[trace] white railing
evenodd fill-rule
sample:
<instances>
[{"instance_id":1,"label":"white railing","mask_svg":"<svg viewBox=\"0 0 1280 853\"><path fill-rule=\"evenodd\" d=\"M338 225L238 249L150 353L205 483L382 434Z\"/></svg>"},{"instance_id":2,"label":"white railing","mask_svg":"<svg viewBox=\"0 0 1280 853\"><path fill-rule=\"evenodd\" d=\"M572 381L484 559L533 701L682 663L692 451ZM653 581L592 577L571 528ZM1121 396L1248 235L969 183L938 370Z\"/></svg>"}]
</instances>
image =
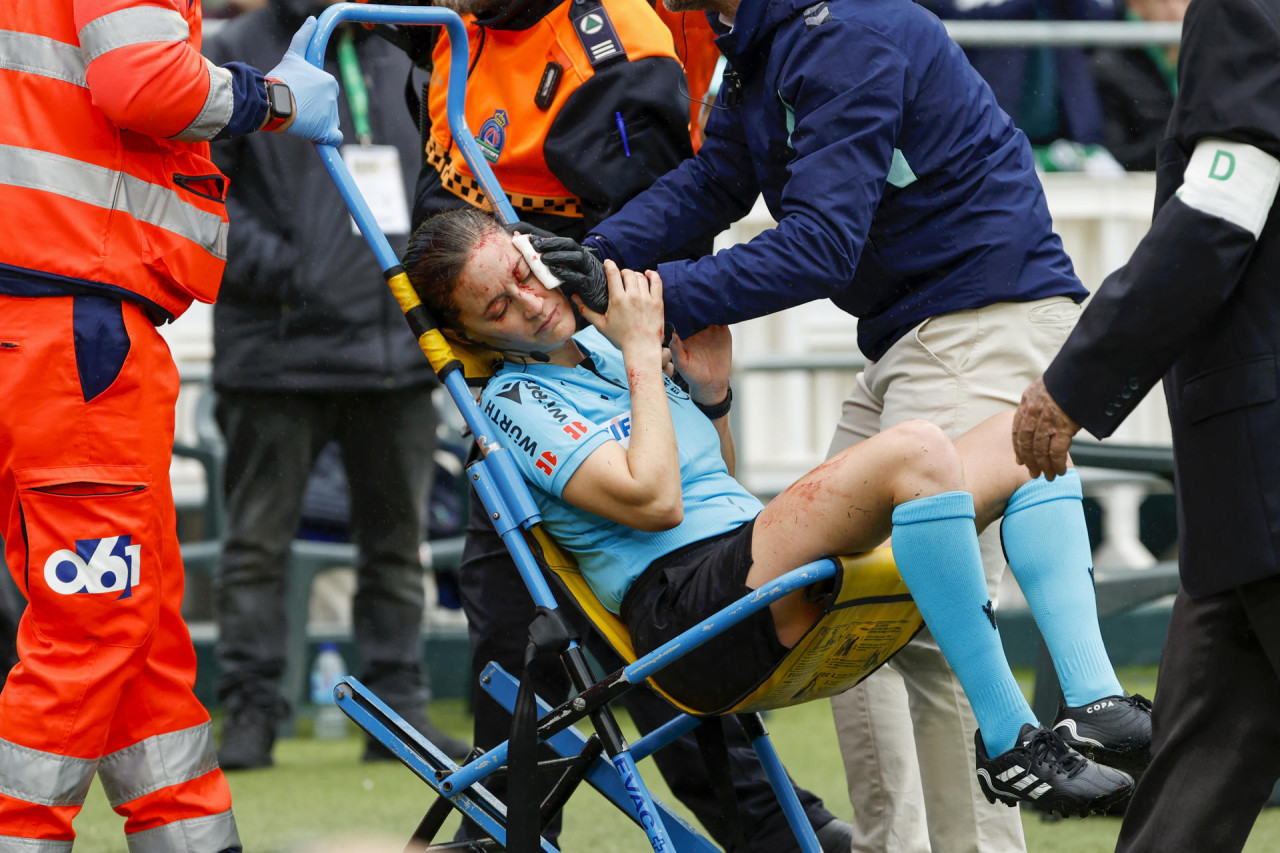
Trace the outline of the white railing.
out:
<instances>
[{"instance_id":1,"label":"white railing","mask_svg":"<svg viewBox=\"0 0 1280 853\"><path fill-rule=\"evenodd\" d=\"M1128 47L1152 44L1174 44L1179 43L1182 23L1122 21L1006 21L984 20L947 20L943 22L952 39L965 47L1050 46L1054 47L1071 46Z\"/></svg>"}]
</instances>

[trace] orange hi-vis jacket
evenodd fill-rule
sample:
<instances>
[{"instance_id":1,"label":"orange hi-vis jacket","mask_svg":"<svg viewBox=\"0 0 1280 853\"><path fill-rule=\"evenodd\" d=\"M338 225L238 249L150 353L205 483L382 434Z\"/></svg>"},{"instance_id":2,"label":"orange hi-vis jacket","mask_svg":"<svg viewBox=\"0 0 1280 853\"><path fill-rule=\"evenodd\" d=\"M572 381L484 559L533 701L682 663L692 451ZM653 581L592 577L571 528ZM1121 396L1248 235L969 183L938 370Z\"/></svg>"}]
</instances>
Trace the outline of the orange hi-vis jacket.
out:
<instances>
[{"instance_id":1,"label":"orange hi-vis jacket","mask_svg":"<svg viewBox=\"0 0 1280 853\"><path fill-rule=\"evenodd\" d=\"M180 315L194 299L210 303L215 298L225 260L227 220L223 202L226 181L208 158L208 144L247 108L265 108L236 101L237 73L255 69L215 67L201 56L201 5L191 0L3 0L0 4L0 99L6 118L0 122L0 208L5 214L5 237L0 242L0 279L34 273L69 292L90 289L140 301L156 320Z\"/></svg>"},{"instance_id":2,"label":"orange hi-vis jacket","mask_svg":"<svg viewBox=\"0 0 1280 853\"><path fill-rule=\"evenodd\" d=\"M548 163L543 149L567 100L606 63L658 57L677 59L671 34L654 20L653 8L644 0L609 0L605 3L562 2L528 29L513 30L479 27L474 16L464 16L471 45L465 118L518 214L532 212L572 217L583 217L579 198L562 183ZM446 94L449 74L447 38L436 42L428 104L431 129L425 152L427 161L440 175L444 188L471 204L489 209L487 201L453 140L446 118ZM611 124L592 131L617 135L619 131Z\"/></svg>"},{"instance_id":3,"label":"orange hi-vis jacket","mask_svg":"<svg viewBox=\"0 0 1280 853\"><path fill-rule=\"evenodd\" d=\"M678 56L685 70L690 100L690 133L695 152L701 147L706 97L721 53L715 43L715 35L703 12L670 12L661 0L656 0L654 8L659 17L672 33Z\"/></svg>"}]
</instances>

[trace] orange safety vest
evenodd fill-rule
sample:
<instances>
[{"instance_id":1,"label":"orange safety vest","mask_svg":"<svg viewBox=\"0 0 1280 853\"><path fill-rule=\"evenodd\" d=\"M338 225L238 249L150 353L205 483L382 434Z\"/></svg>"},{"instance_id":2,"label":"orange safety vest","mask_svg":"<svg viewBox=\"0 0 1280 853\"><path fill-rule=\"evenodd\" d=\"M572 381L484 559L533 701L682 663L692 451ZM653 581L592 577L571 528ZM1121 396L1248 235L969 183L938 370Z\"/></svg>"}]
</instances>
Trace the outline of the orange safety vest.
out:
<instances>
[{"instance_id":1,"label":"orange safety vest","mask_svg":"<svg viewBox=\"0 0 1280 853\"><path fill-rule=\"evenodd\" d=\"M716 35L702 12L670 12L661 0L656 0L654 9L672 34L679 59L684 67L690 98L690 134L695 153L702 144L702 129L704 105L717 63L721 55L715 41Z\"/></svg>"},{"instance_id":2,"label":"orange safety vest","mask_svg":"<svg viewBox=\"0 0 1280 853\"><path fill-rule=\"evenodd\" d=\"M607 22L587 21L579 4L564 2L527 30L486 29L482 37L474 16L464 16L471 49L465 118L516 212L529 211L581 218L581 201L566 189L546 164L543 145L560 110L572 93L593 75L593 66L575 25L585 26L598 39L603 26L611 26L629 62L646 57L676 58L671 34L645 0L602 0ZM425 152L427 161L440 173L443 187L471 205L492 210L454 142L446 119L446 95L449 75L447 38L436 43L428 102L431 130ZM539 100L539 87L553 62L562 69L552 98ZM607 51L609 45L598 42L597 51Z\"/></svg>"},{"instance_id":3,"label":"orange safety vest","mask_svg":"<svg viewBox=\"0 0 1280 853\"><path fill-rule=\"evenodd\" d=\"M4 211L6 233L0 243L0 274L27 271L124 292L177 317L195 300L214 301L226 256L227 218L223 201L226 182L209 158L208 143L227 123L234 109L231 74L201 57L201 4L185 0L5 0L0 3L0 99L6 118L0 122L0 210Z\"/></svg>"}]
</instances>

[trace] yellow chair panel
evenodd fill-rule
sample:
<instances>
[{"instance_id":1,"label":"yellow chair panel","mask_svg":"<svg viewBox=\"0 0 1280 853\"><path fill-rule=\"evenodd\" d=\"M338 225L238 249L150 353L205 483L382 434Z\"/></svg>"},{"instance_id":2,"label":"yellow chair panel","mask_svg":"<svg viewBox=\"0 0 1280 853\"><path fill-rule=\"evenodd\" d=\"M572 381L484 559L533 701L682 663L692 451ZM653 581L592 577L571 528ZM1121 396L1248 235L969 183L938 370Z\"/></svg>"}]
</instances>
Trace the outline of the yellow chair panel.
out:
<instances>
[{"instance_id":1,"label":"yellow chair panel","mask_svg":"<svg viewBox=\"0 0 1280 853\"><path fill-rule=\"evenodd\" d=\"M774 669L763 675L756 687L728 708L693 708L671 697L650 679L650 684L673 705L690 714L742 713L784 707L838 694L860 682L906 644L923 626L923 621L897 571L890 549L886 547L861 555L838 558L842 568L823 593L824 614ZM539 527L533 531L534 549L603 636L626 662L633 662L637 657L624 621L600 604L574 560Z\"/></svg>"}]
</instances>

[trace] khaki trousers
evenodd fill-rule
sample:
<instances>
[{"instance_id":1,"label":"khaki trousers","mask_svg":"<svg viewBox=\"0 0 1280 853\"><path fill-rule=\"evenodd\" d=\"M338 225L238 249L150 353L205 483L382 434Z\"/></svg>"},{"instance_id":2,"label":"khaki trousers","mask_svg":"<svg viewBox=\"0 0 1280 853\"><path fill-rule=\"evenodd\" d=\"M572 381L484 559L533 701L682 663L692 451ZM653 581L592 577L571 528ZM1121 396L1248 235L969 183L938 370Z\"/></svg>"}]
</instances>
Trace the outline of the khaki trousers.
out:
<instances>
[{"instance_id":1,"label":"khaki trousers","mask_svg":"<svg viewBox=\"0 0 1280 853\"><path fill-rule=\"evenodd\" d=\"M876 673L855 688L831 700L854 813L854 853L1000 853L1026 850L1018 811L987 802L976 783L974 741L976 722L970 704L927 629ZM1026 303L1004 303L932 317L901 338L881 359L866 366L844 404L828 456L896 424L913 419L929 420L954 438L995 414L1017 407L1023 390L1042 373L1067 337L1081 309L1064 296ZM998 530L993 524L981 538L985 573L993 602L1005 567Z\"/></svg>"}]
</instances>

